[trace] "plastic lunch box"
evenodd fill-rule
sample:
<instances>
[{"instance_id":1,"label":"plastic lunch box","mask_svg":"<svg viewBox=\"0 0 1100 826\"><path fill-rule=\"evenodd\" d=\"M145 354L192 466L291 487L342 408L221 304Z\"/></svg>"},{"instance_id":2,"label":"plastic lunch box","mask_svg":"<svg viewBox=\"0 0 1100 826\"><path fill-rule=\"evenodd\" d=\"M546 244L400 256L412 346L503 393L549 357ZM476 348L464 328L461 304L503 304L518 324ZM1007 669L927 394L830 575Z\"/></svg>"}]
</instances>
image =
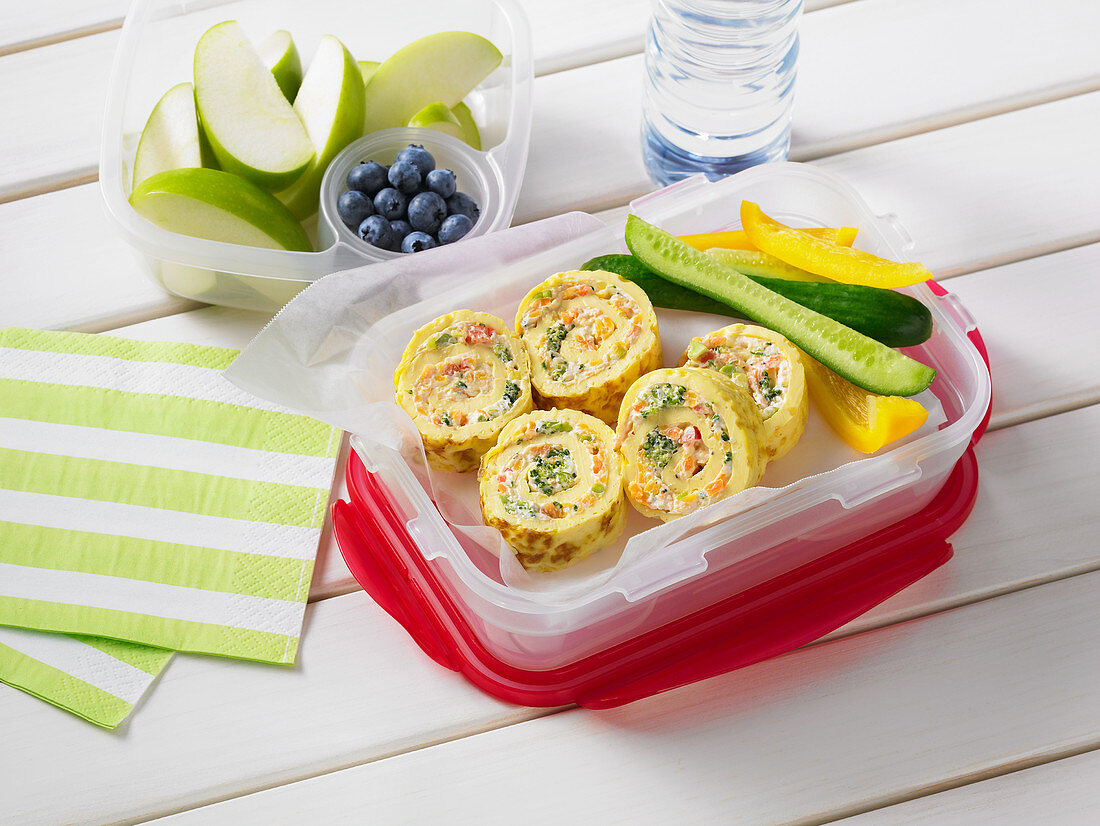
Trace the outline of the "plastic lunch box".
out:
<instances>
[{"instance_id":1,"label":"plastic lunch box","mask_svg":"<svg viewBox=\"0 0 1100 826\"><path fill-rule=\"evenodd\" d=\"M978 482L972 447L988 421L991 386L983 344L967 310L940 286L931 282L908 290L931 307L935 331L927 343L906 351L939 371L931 390L944 411L945 422L911 442L791 483L777 494L733 516L680 537L580 595L550 601L503 585L477 567L398 451L358 435L347 470L350 501L336 504L333 525L352 574L432 658L500 698L534 706L575 702L595 708L616 705L775 655L833 630L943 563L951 554L946 539L970 513ZM859 247L901 260L911 245L893 217L874 215L854 190L830 173L797 164L772 164L714 183L692 178L634 202L633 211L676 234L737 228L740 200L756 200L789 224L860 227ZM608 227L488 277L472 286L464 304L509 317L505 302L526 292L536 275L574 268L593 255L623 249L621 234ZM390 317L408 327L453 308L433 305L453 297L427 300Z\"/></svg>"},{"instance_id":2,"label":"plastic lunch box","mask_svg":"<svg viewBox=\"0 0 1100 826\"><path fill-rule=\"evenodd\" d=\"M151 276L172 293L205 302L266 311L275 311L308 284L327 274L400 255L364 244L335 215L335 201L350 165L371 158L388 164L399 150L413 140L432 151L441 167L455 170L460 189L478 201L482 213L471 235L483 234L508 226L514 212L529 145L533 77L531 39L524 12L511 0L416 0L416 14L395 14L393 3L373 0L350 4L336 0L244 0L237 2L174 0L135 0L123 26L107 97L100 165L100 182L107 209L127 241L141 253ZM452 30L472 31L491 40L505 56L501 66L465 99L481 128L484 151L477 151L456 139L432 130L392 129L373 133L352 144L331 163L322 186L322 208L311 231L318 252L307 253L260 249L184 236L163 230L142 219L128 204L132 162L140 134L155 103L174 84L191 80L194 47L207 28L228 18L239 21L247 36L256 44L277 29L289 30L302 54L304 67L322 34L335 34L359 60L382 60L407 43L433 32Z\"/></svg>"}]
</instances>

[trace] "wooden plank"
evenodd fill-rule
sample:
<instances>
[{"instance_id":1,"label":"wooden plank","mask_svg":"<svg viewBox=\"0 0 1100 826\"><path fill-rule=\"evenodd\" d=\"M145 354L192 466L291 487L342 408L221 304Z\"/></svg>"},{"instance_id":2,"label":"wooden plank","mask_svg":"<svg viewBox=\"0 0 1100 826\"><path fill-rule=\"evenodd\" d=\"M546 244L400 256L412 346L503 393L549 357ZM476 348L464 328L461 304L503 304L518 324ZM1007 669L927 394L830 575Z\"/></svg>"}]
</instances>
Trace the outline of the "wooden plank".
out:
<instances>
[{"instance_id":1,"label":"wooden plank","mask_svg":"<svg viewBox=\"0 0 1100 826\"><path fill-rule=\"evenodd\" d=\"M1070 660L1040 661L1063 645L1062 629L1044 644L1035 640L1047 611L1091 646L1097 617L1082 614L1082 601L1095 613L1100 574L1086 574L920 621L852 637L853 632L1100 567L1095 469L1078 458L1100 439L1100 406L992 433L979 446L982 481L975 513L956 537L955 559L930 577L843 630L849 639L810 647L840 654L793 654L780 660L793 666L764 665L619 712L588 717L598 727L636 729L647 716L662 721L668 735L631 743L636 755L664 777L681 776L663 759L693 761L705 753L708 725L715 743L740 742L720 764L746 772L728 794L735 799L758 782L749 752L779 735L796 739L800 727L822 716L798 747L767 753L761 768L813 787L812 771L837 762L826 751L831 739L855 755L853 777L880 761L888 772L902 771L909 758L935 762L936 748L949 742L987 748L986 757L1002 755L996 739L1001 728L1032 731L1049 709L1027 708L1040 686L1060 685L1061 721L1100 697L1079 691ZM24 746L0 754L0 774L21 793L9 813L13 820L98 822L172 811L257 790L518 721L543 712L510 708L487 699L422 655L399 627L360 592L316 602L308 610L299 664L290 671L197 657L178 657L123 733L108 735L16 691L0 692L0 715L7 738ZM1018 706L1024 720L1011 726L986 718L988 728L951 730L964 705L989 714L987 694L1005 714ZM939 718L927 711L945 701L953 710L936 730L943 743L923 741L920 728ZM624 774L649 782L653 776L619 753L599 752L614 762L624 759ZM55 776L76 778L62 797L38 768L48 760ZM684 755L665 741L678 737L682 723L692 745ZM850 718L849 711L866 702L882 719ZM834 793L852 779L846 774L818 784ZM878 725L881 743L849 739ZM974 649L989 659L973 659L963 629L971 629ZM529 761L521 745L515 745L514 766ZM774 729L789 713L795 716L785 734ZM777 709L767 697L794 691ZM927 628L915 638L898 629ZM1087 649L1076 661L1095 663ZM765 794L790 791L765 785ZM1059 730L1053 722L1046 730L1053 739ZM778 768L793 760L793 774ZM818 711L799 712L804 703Z\"/></svg>"},{"instance_id":2,"label":"wooden plank","mask_svg":"<svg viewBox=\"0 0 1100 826\"><path fill-rule=\"evenodd\" d=\"M38 328L59 328L96 332L198 307L196 303L169 294L146 274L139 254L127 245L107 217L97 183L0 205L0 258L4 266L4 277L0 292L0 326L16 325Z\"/></svg>"},{"instance_id":3,"label":"wooden plank","mask_svg":"<svg viewBox=\"0 0 1100 826\"><path fill-rule=\"evenodd\" d=\"M1100 168L1093 162L1088 140L1089 124L1100 124L1100 93L1092 93L809 162L838 174L857 190L876 213L895 213L916 244L911 257L928 265L940 279L1100 241L1100 225L1093 219L1100 207ZM602 209L597 205L587 207L608 224L622 225L629 209L621 204ZM1057 151L1035 152L1054 134L1060 136ZM624 200L633 196L627 186L614 196ZM534 189L537 185L529 172L525 185ZM1025 154L1029 163L1019 164Z\"/></svg>"},{"instance_id":4,"label":"wooden plank","mask_svg":"<svg viewBox=\"0 0 1100 826\"><path fill-rule=\"evenodd\" d=\"M585 7L584 24L579 26L577 11L561 4L549 5L533 0L519 0L531 26L538 73L548 73L641 51L649 12L648 0L610 0ZM119 28L130 5L129 0L54 0L49 4L14 2L0 12L0 56L90 34ZM833 4L825 0L813 0L805 5L810 9Z\"/></svg>"},{"instance_id":5,"label":"wooden plank","mask_svg":"<svg viewBox=\"0 0 1100 826\"><path fill-rule=\"evenodd\" d=\"M802 27L803 50L794 131L794 158L804 159L1100 87L1088 33L1100 25L1100 6L1060 0L1032 26L1008 26L990 37L988 23L1029 13L1026 0L974 0L964 12L952 0L878 0L872 3L847 3L805 16ZM0 106L12 114L0 145L8 162L0 173L0 199L11 199L87 178L95 172L99 130L108 73L118 32L108 32L0 58ZM578 68L579 76L539 84L536 97L541 112L531 156L548 155L542 174L557 177L567 168L571 179L586 182L611 177L594 209L614 205L650 188L637 150L642 68L640 55ZM646 4L640 0L616 0L610 3L537 4L527 6L537 24L536 58L543 73L637 49L637 32L645 23ZM542 216L567 210L572 205L536 200ZM975 65L998 66L998 72L972 71ZM593 128L602 138L593 152ZM587 25L575 23L582 13Z\"/></svg>"},{"instance_id":6,"label":"wooden plank","mask_svg":"<svg viewBox=\"0 0 1100 826\"><path fill-rule=\"evenodd\" d=\"M535 67L537 75L549 74L643 52L651 5L647 0L604 0L584 5L581 18L560 3L547 3L540 0L521 0L529 19L534 36L536 56ZM804 11L810 12L845 3L852 0L805 0Z\"/></svg>"},{"instance_id":7,"label":"wooden plank","mask_svg":"<svg viewBox=\"0 0 1100 826\"><path fill-rule=\"evenodd\" d=\"M119 27L129 6L129 0L53 0L49 3L36 3L19 0L9 0L0 10L0 55L37 47L62 40Z\"/></svg>"},{"instance_id":8,"label":"wooden plank","mask_svg":"<svg viewBox=\"0 0 1100 826\"><path fill-rule=\"evenodd\" d=\"M1090 574L920 620L804 649L738 672L609 711L574 710L251 795L175 817L178 823L252 822L299 813L326 822L369 811L372 822L403 823L479 820L487 810L502 821L667 823L726 822L761 824L822 822L966 779L979 779L1015 764L1047 760L1100 743L1100 660L1094 656L1100 574Z\"/></svg>"},{"instance_id":9,"label":"wooden plank","mask_svg":"<svg viewBox=\"0 0 1100 826\"><path fill-rule=\"evenodd\" d=\"M100 132L110 71L118 38L117 30L0 57L0 111L8 112L0 138L0 151L5 159L0 175L0 202L43 192L62 186L95 180L98 163Z\"/></svg>"},{"instance_id":10,"label":"wooden plank","mask_svg":"<svg viewBox=\"0 0 1100 826\"><path fill-rule=\"evenodd\" d=\"M1100 230L1092 216L1100 212L1100 184L1092 158L1091 123L1100 129L1100 92L859 150L816 162L845 176L878 211L895 211L917 241L915 255L943 277L1100 239ZM0 206L0 249L4 249L8 286L0 290L0 323L101 330L160 312L174 312L183 306L148 282L137 259L99 207L97 185L88 185ZM540 79L536 133L517 223L571 208L597 209L606 198L618 202L636 193L616 182L617 171L597 161L603 152L616 149L609 134L580 146L564 92L545 95L564 79L580 80L583 72L565 72ZM1058 152L1034 152L1050 135L1060 135ZM78 235L83 243L57 243L61 226ZM616 150L623 157L637 157L626 143ZM572 89L583 97L584 87Z\"/></svg>"},{"instance_id":11,"label":"wooden plank","mask_svg":"<svg viewBox=\"0 0 1100 826\"><path fill-rule=\"evenodd\" d=\"M792 160L805 160L1077 93L1100 88L1092 44L1085 38L1074 46L1067 21L1100 16L1100 7L1083 8L1070 0L1059 0L1062 10L1039 23L1034 33L1030 27L1005 27L992 37L989 26L1028 12L1027 0L1013 0L1014 13L1008 14L1004 3L956 3L949 0L881 0L848 4L805 16L802 29L802 49L792 134ZM597 210L618 205L652 188L638 149L643 60L637 56L576 70L577 78L558 76L545 79L539 88L541 127L533 134L532 157L542 159L528 170L528 188L520 202L520 212L527 220L575 208L581 193L587 193L584 209ZM1088 156L1087 129L1070 136L1057 133L1059 146L1084 165ZM1053 132L1032 141L1027 163L1058 163L1036 151ZM1004 83L1001 71L974 71L978 65L1010 68L1011 79ZM564 177L574 185L555 192L549 184ZM1049 50L1031 51L1037 40L1050 39ZM599 141L592 141L592 124L598 124Z\"/></svg>"},{"instance_id":12,"label":"wooden plank","mask_svg":"<svg viewBox=\"0 0 1100 826\"><path fill-rule=\"evenodd\" d=\"M1062 826L1091 826L1096 823L1100 800L1100 750L1083 754L899 804L835 822L839 826L915 826L919 824L996 823L1000 826L1030 826L1043 822L1054 822Z\"/></svg>"},{"instance_id":13,"label":"wooden plank","mask_svg":"<svg viewBox=\"0 0 1100 826\"><path fill-rule=\"evenodd\" d=\"M989 352L993 381L993 413L990 426L997 428L1100 401L1100 329L1096 322L1097 274L1100 270L1100 244L1094 244L953 278L946 284L973 314Z\"/></svg>"},{"instance_id":14,"label":"wooden plank","mask_svg":"<svg viewBox=\"0 0 1100 826\"><path fill-rule=\"evenodd\" d=\"M819 160L814 163L846 178L877 212L895 212L917 243L913 256L943 278L1100 240L1100 227L1094 217L1100 209L1100 166L1095 163L1085 135L1100 122L1100 93L1092 93ZM1011 134L1010 147L1003 140Z\"/></svg>"},{"instance_id":15,"label":"wooden plank","mask_svg":"<svg viewBox=\"0 0 1100 826\"><path fill-rule=\"evenodd\" d=\"M803 26L792 140L800 159L821 156L924 132L1051 100L1100 89L1100 68L1094 47L1071 34L1077 25L1091 30L1100 24L1100 6L1060 0L1037 15L1029 0L1005 0L992 4L951 0L882 0L844 5L807 17ZM1033 50L1039 42L1052 51L1045 54ZM837 62L846 66L846 74L838 77Z\"/></svg>"},{"instance_id":16,"label":"wooden plank","mask_svg":"<svg viewBox=\"0 0 1100 826\"><path fill-rule=\"evenodd\" d=\"M614 0L586 6L582 25L576 25L577 15L557 4L552 5L533 0L519 0L527 15L532 29L536 55L536 72L549 73L642 51L649 8L648 0ZM12 4L0 14L0 55L120 27L130 4L128 0L55 0L48 5L25 3ZM810 11L836 5L851 0L807 0L805 10ZM563 15L574 24L569 28L562 26Z\"/></svg>"}]
</instances>

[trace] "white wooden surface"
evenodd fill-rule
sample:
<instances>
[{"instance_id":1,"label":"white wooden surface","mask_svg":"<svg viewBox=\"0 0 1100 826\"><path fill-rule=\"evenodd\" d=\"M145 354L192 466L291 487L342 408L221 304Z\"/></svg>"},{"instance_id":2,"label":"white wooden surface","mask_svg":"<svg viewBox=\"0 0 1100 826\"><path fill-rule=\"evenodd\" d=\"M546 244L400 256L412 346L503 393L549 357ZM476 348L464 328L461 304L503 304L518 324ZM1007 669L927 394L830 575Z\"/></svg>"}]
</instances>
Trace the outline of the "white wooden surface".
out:
<instances>
[{"instance_id":1,"label":"white wooden surface","mask_svg":"<svg viewBox=\"0 0 1100 826\"><path fill-rule=\"evenodd\" d=\"M839 821L844 826L905 826L971 823L996 823L1002 826L1031 826L1038 823L1055 823L1059 826L1094 826L1100 806L1100 750L1087 753L881 809Z\"/></svg>"},{"instance_id":2,"label":"white wooden surface","mask_svg":"<svg viewBox=\"0 0 1100 826\"><path fill-rule=\"evenodd\" d=\"M974 811L999 823L1086 822L1095 808L1096 757L1068 756L1100 747L1096 646L1100 477L1091 458L1100 437L1095 278L1100 250L1100 173L1091 139L1100 124L1100 68L1095 59L1096 4L1051 0L1039 16L1022 0L819 0L807 6L792 154L843 174L878 212L895 211L917 241L916 256L935 269L974 314L990 348L995 390L991 431L978 449L982 480L973 516L955 537L952 562L817 644L755 667L608 713L523 709L496 702L429 661L350 580L330 538L323 543L299 665L283 670L208 658L178 656L132 721L118 734L105 733L14 690L0 690L0 741L20 746L0 749L4 823L137 821L178 811L199 822L329 821L420 822L444 816L455 822L574 821L816 823L867 811L851 823L962 822ZM0 153L0 311L0 324L104 330L130 324L123 334L242 347L264 319L240 311L202 309L160 293L104 219L94 184L76 185L94 171L101 106L122 0L20 2L0 8ZM524 0L536 34L536 124L518 222L573 209L615 209L649 188L637 151L637 91L646 0L550 4Z\"/></svg>"},{"instance_id":3,"label":"white wooden surface","mask_svg":"<svg viewBox=\"0 0 1100 826\"><path fill-rule=\"evenodd\" d=\"M946 286L959 297L977 320L989 353L994 381L992 427L1002 427L1051 413L1100 401L1100 331L1094 315L1098 292L1097 274L1100 270L1100 244L1091 244L1054 254L1042 256L949 280ZM1036 332L1044 346L1029 346L1028 339Z\"/></svg>"},{"instance_id":4,"label":"white wooden surface","mask_svg":"<svg viewBox=\"0 0 1100 826\"><path fill-rule=\"evenodd\" d=\"M200 657L179 656L121 735L110 735L15 691L0 692L0 718L25 745L17 752L0 752L0 777L19 773L22 793L11 815L31 821L47 810L57 820L93 823L175 810L368 761L476 732L499 728L546 713L494 702L423 656L401 629L360 592L318 602L310 607L299 664L287 670ZM946 566L832 635L845 637L1100 568L1100 548L1092 539L1100 530L1100 514L1090 507L1090 471L1075 458L1100 440L1100 407L1095 406L990 434L979 447L981 487L973 516L954 538L956 557ZM80 773L81 783L61 801L53 800L54 779L19 769L47 761L61 774ZM717 679L698 695L718 714L730 692ZM894 702L897 685L868 687L865 701ZM809 767L830 741L805 735L804 744ZM1087 638L1095 638L1090 619L1073 607L1062 606ZM949 688L963 700L976 697L968 681L954 681ZM603 713L585 713L597 741L606 724ZM662 717L666 701L675 705L676 692L649 705L647 713ZM1014 660L1020 653L1007 647L989 655ZM1060 701L1072 710L1081 698L1059 693ZM770 676L759 680L761 690L784 682ZM943 748L953 743L951 728L940 730ZM886 644L869 649L884 657L893 646ZM124 789L111 784L112 777L128 779ZM916 715L908 724L917 729L926 720ZM58 741L67 744L64 753L55 753ZM1045 551L1036 549L1036 537L1041 536ZM911 654L916 664L925 662L923 655ZM270 721L279 720L275 740Z\"/></svg>"},{"instance_id":5,"label":"white wooden surface","mask_svg":"<svg viewBox=\"0 0 1100 826\"><path fill-rule=\"evenodd\" d=\"M1013 763L1055 758L1100 742L1100 660L1094 656L1100 574L1090 574L923 619L814 646L702 683L602 713L576 709L245 797L175 818L182 823L262 822L271 818L311 817L318 822L472 823L507 812L533 825L564 823L678 823L711 822L773 824L824 820L878 807L964 777L979 779Z\"/></svg>"},{"instance_id":6,"label":"white wooden surface","mask_svg":"<svg viewBox=\"0 0 1100 826\"><path fill-rule=\"evenodd\" d=\"M128 0L53 0L49 3L5 3L0 10L0 55L16 51L26 50L39 46L121 26L123 17L129 5Z\"/></svg>"}]
</instances>

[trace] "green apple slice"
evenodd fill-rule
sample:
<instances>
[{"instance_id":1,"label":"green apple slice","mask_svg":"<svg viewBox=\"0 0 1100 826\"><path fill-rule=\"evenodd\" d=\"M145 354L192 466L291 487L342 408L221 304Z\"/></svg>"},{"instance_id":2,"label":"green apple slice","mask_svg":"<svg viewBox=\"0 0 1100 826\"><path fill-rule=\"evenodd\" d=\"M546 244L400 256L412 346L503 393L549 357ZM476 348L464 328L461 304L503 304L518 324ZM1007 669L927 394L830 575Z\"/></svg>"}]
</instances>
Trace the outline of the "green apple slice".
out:
<instances>
[{"instance_id":1,"label":"green apple slice","mask_svg":"<svg viewBox=\"0 0 1100 826\"><path fill-rule=\"evenodd\" d=\"M293 102L302 82L303 72L299 54L289 32L282 30L275 32L259 45L257 52L265 66L270 70L284 96L289 102Z\"/></svg>"},{"instance_id":2,"label":"green apple slice","mask_svg":"<svg viewBox=\"0 0 1100 826\"><path fill-rule=\"evenodd\" d=\"M452 108L453 114L462 126L464 132L462 139L473 148L480 151L482 147L480 133L475 121L469 108L464 102L460 102Z\"/></svg>"},{"instance_id":3,"label":"green apple slice","mask_svg":"<svg viewBox=\"0 0 1100 826\"><path fill-rule=\"evenodd\" d=\"M461 140L464 139L464 131L459 121L450 108L438 101L427 106L412 117L407 125L411 127L433 129L453 136Z\"/></svg>"},{"instance_id":4,"label":"green apple slice","mask_svg":"<svg viewBox=\"0 0 1100 826\"><path fill-rule=\"evenodd\" d=\"M377 61L358 61L358 65L363 79L364 87L368 84L381 63Z\"/></svg>"},{"instance_id":5,"label":"green apple slice","mask_svg":"<svg viewBox=\"0 0 1100 826\"><path fill-rule=\"evenodd\" d=\"M280 190L290 185L305 169L314 156L314 149L304 126L255 50L244 36L236 21L226 21L213 27L204 34L196 47L194 66L196 102L200 119L212 149L222 169L242 176L268 190Z\"/></svg>"},{"instance_id":6,"label":"green apple slice","mask_svg":"<svg viewBox=\"0 0 1100 826\"><path fill-rule=\"evenodd\" d=\"M168 90L161 98L153 109L140 137L135 156L133 170L133 186L137 187L145 179L159 172L171 169L202 166L202 160L193 89L191 83L181 83Z\"/></svg>"},{"instance_id":7,"label":"green apple slice","mask_svg":"<svg viewBox=\"0 0 1100 826\"><path fill-rule=\"evenodd\" d=\"M395 127L404 127L414 115L429 104L438 101L452 108L493 71L502 61L502 54L490 41L473 33L457 31L450 31L430 35L405 46L384 62L371 78L367 92L364 123L364 133Z\"/></svg>"},{"instance_id":8,"label":"green apple slice","mask_svg":"<svg viewBox=\"0 0 1100 826\"><path fill-rule=\"evenodd\" d=\"M298 219L304 219L317 211L320 185L328 164L347 145L361 136L364 105L364 86L359 66L353 57L337 38L325 35L321 40L292 107L304 125L314 148L315 156L301 176L286 190L277 195Z\"/></svg>"},{"instance_id":9,"label":"green apple slice","mask_svg":"<svg viewBox=\"0 0 1100 826\"><path fill-rule=\"evenodd\" d=\"M278 199L243 178L218 170L199 168L166 170L148 178L132 192L130 203L139 214L161 228L184 235L222 242L274 249L304 251L312 250L305 231Z\"/></svg>"}]
</instances>

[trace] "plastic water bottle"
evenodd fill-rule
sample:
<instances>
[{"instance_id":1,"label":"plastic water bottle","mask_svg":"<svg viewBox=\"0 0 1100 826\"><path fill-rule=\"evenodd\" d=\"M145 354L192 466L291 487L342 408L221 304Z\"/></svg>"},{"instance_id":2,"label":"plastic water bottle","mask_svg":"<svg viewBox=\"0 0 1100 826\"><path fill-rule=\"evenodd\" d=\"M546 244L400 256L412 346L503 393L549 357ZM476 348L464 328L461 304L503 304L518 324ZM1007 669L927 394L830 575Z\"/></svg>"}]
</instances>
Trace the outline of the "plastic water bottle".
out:
<instances>
[{"instance_id":1,"label":"plastic water bottle","mask_svg":"<svg viewBox=\"0 0 1100 826\"><path fill-rule=\"evenodd\" d=\"M799 46L797 25L803 0L652 0L653 12L646 40L642 135L644 158L651 178L661 186L702 171L712 180L760 163L785 159L789 148L791 112Z\"/></svg>"}]
</instances>

